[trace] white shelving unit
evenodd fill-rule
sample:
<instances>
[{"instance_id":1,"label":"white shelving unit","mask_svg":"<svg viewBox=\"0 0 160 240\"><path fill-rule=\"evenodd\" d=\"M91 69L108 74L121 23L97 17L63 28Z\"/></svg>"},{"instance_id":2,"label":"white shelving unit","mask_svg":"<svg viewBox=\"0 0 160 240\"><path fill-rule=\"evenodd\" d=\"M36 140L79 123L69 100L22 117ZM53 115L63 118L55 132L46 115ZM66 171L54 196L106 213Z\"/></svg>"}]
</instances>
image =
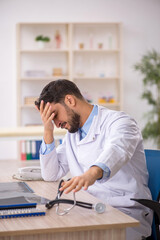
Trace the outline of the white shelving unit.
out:
<instances>
[{"instance_id":1,"label":"white shelving unit","mask_svg":"<svg viewBox=\"0 0 160 240\"><path fill-rule=\"evenodd\" d=\"M121 23L19 23L17 26L17 114L18 126L38 125L42 123L38 112L35 108L33 104L25 104L25 97L38 97L43 87L49 82L59 78L68 79L76 83L85 97L95 103L102 104L106 107L121 110L122 106L122 56ZM39 49L35 40L38 35L46 36L50 38L50 41L43 49ZM55 37L57 30L60 34L61 38L60 46L57 49ZM53 69L61 69L62 73L60 76L53 76ZM36 72L38 76L34 76Z\"/></svg>"}]
</instances>

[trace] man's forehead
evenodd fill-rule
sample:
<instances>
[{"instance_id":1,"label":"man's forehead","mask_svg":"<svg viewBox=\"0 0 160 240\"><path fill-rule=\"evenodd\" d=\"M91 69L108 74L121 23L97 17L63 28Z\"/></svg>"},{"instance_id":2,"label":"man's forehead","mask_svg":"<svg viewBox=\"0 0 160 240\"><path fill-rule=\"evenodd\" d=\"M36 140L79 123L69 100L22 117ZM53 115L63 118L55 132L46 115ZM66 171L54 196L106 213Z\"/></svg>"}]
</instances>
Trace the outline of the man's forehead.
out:
<instances>
[{"instance_id":1,"label":"man's forehead","mask_svg":"<svg viewBox=\"0 0 160 240\"><path fill-rule=\"evenodd\" d=\"M52 110L55 111L53 110L58 110L60 107L61 106L63 105L59 103L51 103Z\"/></svg>"}]
</instances>

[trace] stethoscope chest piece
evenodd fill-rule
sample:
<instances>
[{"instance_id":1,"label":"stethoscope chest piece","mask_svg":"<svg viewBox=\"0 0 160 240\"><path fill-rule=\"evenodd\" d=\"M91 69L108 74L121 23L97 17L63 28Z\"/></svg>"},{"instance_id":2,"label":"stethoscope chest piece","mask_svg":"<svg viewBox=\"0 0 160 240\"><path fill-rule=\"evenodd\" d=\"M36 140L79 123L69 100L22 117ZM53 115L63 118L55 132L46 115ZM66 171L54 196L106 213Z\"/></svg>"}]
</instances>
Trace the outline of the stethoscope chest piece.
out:
<instances>
[{"instance_id":1,"label":"stethoscope chest piece","mask_svg":"<svg viewBox=\"0 0 160 240\"><path fill-rule=\"evenodd\" d=\"M103 203L96 203L94 206L94 210L98 213L104 213L106 208L106 205Z\"/></svg>"}]
</instances>

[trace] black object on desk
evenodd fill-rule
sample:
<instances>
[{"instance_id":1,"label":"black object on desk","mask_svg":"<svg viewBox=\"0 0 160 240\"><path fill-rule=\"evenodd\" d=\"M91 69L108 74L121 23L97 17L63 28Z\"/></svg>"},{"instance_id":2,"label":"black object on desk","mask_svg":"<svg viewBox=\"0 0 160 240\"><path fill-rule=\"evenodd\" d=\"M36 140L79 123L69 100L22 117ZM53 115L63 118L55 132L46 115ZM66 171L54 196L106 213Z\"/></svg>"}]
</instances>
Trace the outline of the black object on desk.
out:
<instances>
[{"instance_id":1,"label":"black object on desk","mask_svg":"<svg viewBox=\"0 0 160 240\"><path fill-rule=\"evenodd\" d=\"M35 208L37 204L38 203L31 203L27 201L25 197L21 196L20 197L8 198L0 199L0 210L14 209L29 208Z\"/></svg>"}]
</instances>

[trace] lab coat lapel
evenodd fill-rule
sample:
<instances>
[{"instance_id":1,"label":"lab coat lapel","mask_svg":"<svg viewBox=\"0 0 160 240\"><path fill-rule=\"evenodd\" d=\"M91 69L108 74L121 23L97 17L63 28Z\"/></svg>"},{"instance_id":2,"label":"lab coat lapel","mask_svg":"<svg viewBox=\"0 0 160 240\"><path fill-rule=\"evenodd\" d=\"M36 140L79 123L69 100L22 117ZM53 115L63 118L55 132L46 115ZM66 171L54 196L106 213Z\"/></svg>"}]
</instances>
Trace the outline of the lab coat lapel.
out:
<instances>
[{"instance_id":1,"label":"lab coat lapel","mask_svg":"<svg viewBox=\"0 0 160 240\"><path fill-rule=\"evenodd\" d=\"M95 116L94 117L88 133L86 137L79 142L79 144L84 144L89 143L95 141L96 137L96 135L100 134L101 124L101 113L99 107L98 108L98 114Z\"/></svg>"}]
</instances>

